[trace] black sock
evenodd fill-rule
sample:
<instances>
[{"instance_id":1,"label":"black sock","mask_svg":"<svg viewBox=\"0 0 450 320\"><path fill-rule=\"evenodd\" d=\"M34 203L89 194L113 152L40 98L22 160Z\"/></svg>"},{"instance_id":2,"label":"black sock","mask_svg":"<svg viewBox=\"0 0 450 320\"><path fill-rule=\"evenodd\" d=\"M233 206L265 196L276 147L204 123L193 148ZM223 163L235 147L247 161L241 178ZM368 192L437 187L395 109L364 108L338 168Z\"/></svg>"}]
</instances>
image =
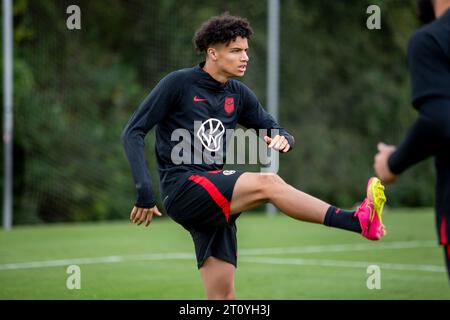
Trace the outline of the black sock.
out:
<instances>
[{"instance_id":1,"label":"black sock","mask_svg":"<svg viewBox=\"0 0 450 320\"><path fill-rule=\"evenodd\" d=\"M327 209L326 216L325 215L324 225L333 227L361 233L362 231L359 221L358 217L354 217L354 211L347 211L331 206Z\"/></svg>"}]
</instances>

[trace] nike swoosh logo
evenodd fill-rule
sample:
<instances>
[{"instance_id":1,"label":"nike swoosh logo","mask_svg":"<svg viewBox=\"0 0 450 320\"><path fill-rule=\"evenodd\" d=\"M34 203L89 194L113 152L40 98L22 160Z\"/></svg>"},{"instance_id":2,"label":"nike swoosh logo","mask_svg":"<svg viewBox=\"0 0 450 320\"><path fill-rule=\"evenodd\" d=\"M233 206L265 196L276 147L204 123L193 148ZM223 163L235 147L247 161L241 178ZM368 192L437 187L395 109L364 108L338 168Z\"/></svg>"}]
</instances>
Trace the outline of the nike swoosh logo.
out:
<instances>
[{"instance_id":1,"label":"nike swoosh logo","mask_svg":"<svg viewBox=\"0 0 450 320\"><path fill-rule=\"evenodd\" d=\"M194 96L194 102L206 102L207 100L208 99L200 98L198 96Z\"/></svg>"}]
</instances>

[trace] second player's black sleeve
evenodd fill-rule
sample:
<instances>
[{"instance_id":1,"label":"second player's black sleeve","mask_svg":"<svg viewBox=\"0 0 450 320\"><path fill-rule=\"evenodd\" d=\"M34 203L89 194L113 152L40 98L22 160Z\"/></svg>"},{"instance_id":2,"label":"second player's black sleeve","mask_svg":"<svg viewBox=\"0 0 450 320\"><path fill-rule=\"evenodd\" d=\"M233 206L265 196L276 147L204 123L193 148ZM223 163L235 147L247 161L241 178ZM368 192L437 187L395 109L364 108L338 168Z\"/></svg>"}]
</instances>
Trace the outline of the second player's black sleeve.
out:
<instances>
[{"instance_id":1,"label":"second player's black sleeve","mask_svg":"<svg viewBox=\"0 0 450 320\"><path fill-rule=\"evenodd\" d=\"M424 100L437 98L450 99L450 84L449 79L450 57L446 53L448 49L449 43L441 44L437 38L425 30L417 30L411 38L408 44L408 64L410 73L412 100L413 106L418 110L424 101Z\"/></svg>"},{"instance_id":2,"label":"second player's black sleeve","mask_svg":"<svg viewBox=\"0 0 450 320\"><path fill-rule=\"evenodd\" d=\"M130 165L137 192L137 198L135 206L143 208L150 208L156 205L156 200L145 158L144 151L144 140L147 133L167 115L173 105L177 103L178 98L182 81L178 80L176 72L170 74L161 80L140 105L129 121L122 134L122 139L126 155Z\"/></svg>"},{"instance_id":3,"label":"second player's black sleeve","mask_svg":"<svg viewBox=\"0 0 450 320\"><path fill-rule=\"evenodd\" d=\"M239 117L238 123L242 125L247 128L257 129L274 129L278 130L280 135L284 136L288 141L290 147L289 151L293 149L295 142L294 137L286 130L279 125L275 120L262 106L258 100L253 92L248 88L245 85L241 84L241 95L243 99L243 109ZM270 132L267 133L270 135Z\"/></svg>"},{"instance_id":4,"label":"second player's black sleeve","mask_svg":"<svg viewBox=\"0 0 450 320\"><path fill-rule=\"evenodd\" d=\"M412 105L419 110L419 117L412 125L407 135L389 159L387 164L393 173L399 174L411 166L430 156L434 155L443 148L450 148L450 93L449 60L448 52L446 48L445 37L438 36L427 28L422 28L415 32L408 43L408 61L410 72L412 90Z\"/></svg>"},{"instance_id":5,"label":"second player's black sleeve","mask_svg":"<svg viewBox=\"0 0 450 320\"><path fill-rule=\"evenodd\" d=\"M450 101L442 99L438 100L434 99L421 104L418 119L414 122L404 140L400 143L398 147L388 160L388 164L391 171L395 174L400 174L408 168L430 156L434 155L443 148L450 148Z\"/></svg>"}]
</instances>

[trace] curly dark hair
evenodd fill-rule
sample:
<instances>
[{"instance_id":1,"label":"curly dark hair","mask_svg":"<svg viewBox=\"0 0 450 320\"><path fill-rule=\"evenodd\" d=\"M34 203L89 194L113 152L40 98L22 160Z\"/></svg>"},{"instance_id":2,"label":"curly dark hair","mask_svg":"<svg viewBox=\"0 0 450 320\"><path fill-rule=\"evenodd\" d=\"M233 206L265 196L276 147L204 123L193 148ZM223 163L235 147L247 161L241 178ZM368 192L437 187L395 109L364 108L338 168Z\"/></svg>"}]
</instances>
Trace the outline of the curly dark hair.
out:
<instances>
[{"instance_id":1,"label":"curly dark hair","mask_svg":"<svg viewBox=\"0 0 450 320\"><path fill-rule=\"evenodd\" d=\"M198 53L206 52L211 45L219 43L229 44L233 40L235 40L238 36L249 39L253 33L253 31L248 21L244 18L233 16L227 12L225 13L211 18L202 24L200 28L196 32L193 39L193 42Z\"/></svg>"},{"instance_id":2,"label":"curly dark hair","mask_svg":"<svg viewBox=\"0 0 450 320\"><path fill-rule=\"evenodd\" d=\"M436 18L435 16L434 7L432 1L433 0L419 0L417 1L416 12L417 17L423 24L427 24L431 22Z\"/></svg>"}]
</instances>

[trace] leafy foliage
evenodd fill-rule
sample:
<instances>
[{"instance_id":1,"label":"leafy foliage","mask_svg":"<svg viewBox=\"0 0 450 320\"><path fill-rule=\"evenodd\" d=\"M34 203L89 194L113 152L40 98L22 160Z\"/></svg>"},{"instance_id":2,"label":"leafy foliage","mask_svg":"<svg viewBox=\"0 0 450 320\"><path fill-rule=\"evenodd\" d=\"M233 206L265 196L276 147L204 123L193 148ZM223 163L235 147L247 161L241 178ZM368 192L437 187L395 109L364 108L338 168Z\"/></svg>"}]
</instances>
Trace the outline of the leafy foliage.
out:
<instances>
[{"instance_id":1,"label":"leafy foliage","mask_svg":"<svg viewBox=\"0 0 450 320\"><path fill-rule=\"evenodd\" d=\"M127 217L134 201L134 186L120 140L121 132L132 113L160 78L172 70L191 66L202 60L194 51L191 39L197 27L208 17L226 11L249 18L255 33L250 43L250 68L243 80L265 102L266 54L266 7L259 1L146 1L142 0L72 1L19 0L14 2L15 40L14 90L15 122L15 223L120 219ZM406 51L407 38L418 25L414 16L414 1L326 1L286 0L281 2L280 99L280 123L295 135L297 143L294 151L281 158L280 175L296 187L341 206L351 206L363 196L365 181L373 174L372 163L378 141L398 143L415 117L410 103ZM388 195L391 205L419 206L433 204L433 170L430 162L425 162L404 175L398 185L389 189ZM371 4L379 4L382 14L382 30L366 29L366 8ZM82 29L70 31L66 27L66 9L71 3L81 7ZM151 133L147 139L147 158L154 184L158 186L153 147L154 137Z\"/></svg>"}]
</instances>

